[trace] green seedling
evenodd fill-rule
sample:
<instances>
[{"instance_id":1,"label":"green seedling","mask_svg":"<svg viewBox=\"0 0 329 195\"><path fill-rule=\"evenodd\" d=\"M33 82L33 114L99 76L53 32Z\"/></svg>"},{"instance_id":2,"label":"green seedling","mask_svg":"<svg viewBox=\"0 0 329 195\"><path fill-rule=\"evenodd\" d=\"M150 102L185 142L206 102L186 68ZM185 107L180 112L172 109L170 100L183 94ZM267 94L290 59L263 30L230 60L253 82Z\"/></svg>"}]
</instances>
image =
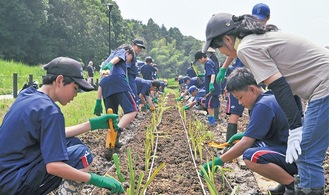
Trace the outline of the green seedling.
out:
<instances>
[{"instance_id":1,"label":"green seedling","mask_svg":"<svg viewBox=\"0 0 329 195\"><path fill-rule=\"evenodd\" d=\"M114 163L116 167L116 174L120 182L125 182L125 179L122 174L120 169L120 165L118 156L115 152L112 156Z\"/></svg>"}]
</instances>

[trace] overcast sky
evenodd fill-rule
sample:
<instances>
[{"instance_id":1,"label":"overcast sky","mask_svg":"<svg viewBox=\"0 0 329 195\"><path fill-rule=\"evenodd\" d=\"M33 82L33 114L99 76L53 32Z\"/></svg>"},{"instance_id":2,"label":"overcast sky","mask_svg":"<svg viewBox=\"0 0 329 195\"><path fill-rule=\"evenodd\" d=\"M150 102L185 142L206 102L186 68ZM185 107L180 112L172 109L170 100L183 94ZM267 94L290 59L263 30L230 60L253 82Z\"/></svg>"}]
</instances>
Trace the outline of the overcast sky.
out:
<instances>
[{"instance_id":1,"label":"overcast sky","mask_svg":"<svg viewBox=\"0 0 329 195\"><path fill-rule=\"evenodd\" d=\"M274 24L279 27L282 31L298 34L307 38L322 46L329 46L329 0L265 0L261 1L255 0L173 0L114 0L118 5L124 19L133 19L141 21L145 24L151 18L161 27L162 23L168 29L171 27L177 27L183 35L189 36L190 35L200 40L205 41L205 27L212 14L221 12L225 12L237 15L241 15L246 13L250 14L253 6L258 3L265 3L271 8L271 18L267 24Z\"/></svg>"}]
</instances>

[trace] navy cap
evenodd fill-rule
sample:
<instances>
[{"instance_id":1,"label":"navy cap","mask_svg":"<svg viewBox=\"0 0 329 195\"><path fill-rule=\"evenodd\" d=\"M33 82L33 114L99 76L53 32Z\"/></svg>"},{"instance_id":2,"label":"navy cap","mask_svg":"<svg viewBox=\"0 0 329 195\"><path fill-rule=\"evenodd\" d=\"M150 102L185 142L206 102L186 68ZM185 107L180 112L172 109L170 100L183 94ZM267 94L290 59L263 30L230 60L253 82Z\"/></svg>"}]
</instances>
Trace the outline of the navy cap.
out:
<instances>
[{"instance_id":1,"label":"navy cap","mask_svg":"<svg viewBox=\"0 0 329 195\"><path fill-rule=\"evenodd\" d=\"M197 90L197 87L194 85L193 85L189 87L188 91L190 94L196 90Z\"/></svg>"},{"instance_id":2,"label":"navy cap","mask_svg":"<svg viewBox=\"0 0 329 195\"><path fill-rule=\"evenodd\" d=\"M260 4L256 4L253 8L252 11L252 15L259 19L259 20L263 20L267 19L270 14L270 9L268 5L262 3L258 3Z\"/></svg>"},{"instance_id":3,"label":"navy cap","mask_svg":"<svg viewBox=\"0 0 329 195\"><path fill-rule=\"evenodd\" d=\"M85 91L89 91L94 90L94 87L84 79L83 69L81 63L71 58L65 57L57 57L51 61L47 64L43 66L43 69L47 71L47 74L67 76L74 80L74 82L78 84L81 89Z\"/></svg>"},{"instance_id":4,"label":"navy cap","mask_svg":"<svg viewBox=\"0 0 329 195\"><path fill-rule=\"evenodd\" d=\"M134 41L133 39L133 44L134 44L144 49L145 49L144 42L143 41L139 39L135 39Z\"/></svg>"}]
</instances>

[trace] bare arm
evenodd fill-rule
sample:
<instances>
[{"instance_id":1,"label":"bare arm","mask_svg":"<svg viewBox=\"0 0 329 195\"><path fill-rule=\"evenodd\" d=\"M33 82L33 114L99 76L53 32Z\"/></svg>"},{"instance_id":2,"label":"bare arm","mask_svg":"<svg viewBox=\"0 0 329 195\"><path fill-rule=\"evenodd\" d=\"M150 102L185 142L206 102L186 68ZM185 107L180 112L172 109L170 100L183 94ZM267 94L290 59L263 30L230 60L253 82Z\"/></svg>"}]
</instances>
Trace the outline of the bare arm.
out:
<instances>
[{"instance_id":1,"label":"bare arm","mask_svg":"<svg viewBox=\"0 0 329 195\"><path fill-rule=\"evenodd\" d=\"M235 58L229 57L227 57L222 66L222 68L228 68L228 67L234 59Z\"/></svg>"},{"instance_id":2,"label":"bare arm","mask_svg":"<svg viewBox=\"0 0 329 195\"><path fill-rule=\"evenodd\" d=\"M90 130L91 130L91 126L89 121L87 122L73 126L67 127L65 128L66 136L67 138L76 136L80 134L84 133Z\"/></svg>"},{"instance_id":3,"label":"bare arm","mask_svg":"<svg viewBox=\"0 0 329 195\"><path fill-rule=\"evenodd\" d=\"M227 162L232 160L242 155L244 151L245 151L253 145L256 139L248 137L245 136L230 149L220 157L223 162Z\"/></svg>"},{"instance_id":4,"label":"bare arm","mask_svg":"<svg viewBox=\"0 0 329 195\"><path fill-rule=\"evenodd\" d=\"M50 174L66 179L77 181L85 182L87 183L90 179L90 174L74 168L68 165L63 162L51 162L46 165L47 172Z\"/></svg>"}]
</instances>

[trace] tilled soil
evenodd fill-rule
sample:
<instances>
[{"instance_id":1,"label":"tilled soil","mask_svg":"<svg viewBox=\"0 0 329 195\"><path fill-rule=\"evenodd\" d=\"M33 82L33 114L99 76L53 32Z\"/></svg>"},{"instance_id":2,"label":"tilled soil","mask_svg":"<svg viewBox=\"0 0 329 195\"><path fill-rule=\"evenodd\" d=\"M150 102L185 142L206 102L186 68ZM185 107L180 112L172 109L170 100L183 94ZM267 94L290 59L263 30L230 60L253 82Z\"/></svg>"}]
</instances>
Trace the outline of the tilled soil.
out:
<instances>
[{"instance_id":1,"label":"tilled soil","mask_svg":"<svg viewBox=\"0 0 329 195\"><path fill-rule=\"evenodd\" d=\"M156 157L154 161L153 172L162 162L166 163L165 167L158 173L147 189L146 194L150 194L154 195L161 194L209 194L205 180L198 177L198 166L201 165L214 154L220 155L222 150L210 147L204 146L203 158L203 162L200 162L199 158L195 159L196 164L193 163L180 112L177 109L174 95L168 93L167 97L160 97L160 101L165 101L164 105L166 108L157 129L159 133ZM120 139L124 145L121 149L117 151L120 159L120 163L121 171L127 181L129 180L129 173L127 155L127 148L131 149L135 167L136 183L141 173L144 173L143 185L149 173L145 171L145 149L144 145L146 128L151 124L151 119L152 113L149 111L145 112L140 112L135 119L124 131ZM223 167L232 169L234 171L226 173L226 177L230 185L224 184L224 190L220 175L216 179L216 184L221 194L230 194L231 190L234 186L239 186L239 191L235 194L263 194L260 190L254 176L250 170L244 170L240 169L236 162L231 163L226 163ZM112 161L108 162L104 156L106 131L93 132L84 134L80 137L92 150L94 157L94 161L92 165L91 172L103 175L107 173L116 178L115 168ZM216 141L223 142L225 138L225 134L227 123L227 117L225 113L225 109L226 105L225 101L221 101L220 116L220 120L215 127L207 127L209 130L214 132ZM80 194L109 194L108 190L98 188L91 185L86 185ZM196 113L193 109L186 112L188 120L195 120L194 116L203 121L206 127L206 116ZM249 119L246 111L239 122L239 127L238 132L243 131ZM329 159L327 155L324 165L326 173L326 180L328 184ZM128 181L124 185L125 189L129 186ZM329 192L328 185L326 185L326 192Z\"/></svg>"}]
</instances>

